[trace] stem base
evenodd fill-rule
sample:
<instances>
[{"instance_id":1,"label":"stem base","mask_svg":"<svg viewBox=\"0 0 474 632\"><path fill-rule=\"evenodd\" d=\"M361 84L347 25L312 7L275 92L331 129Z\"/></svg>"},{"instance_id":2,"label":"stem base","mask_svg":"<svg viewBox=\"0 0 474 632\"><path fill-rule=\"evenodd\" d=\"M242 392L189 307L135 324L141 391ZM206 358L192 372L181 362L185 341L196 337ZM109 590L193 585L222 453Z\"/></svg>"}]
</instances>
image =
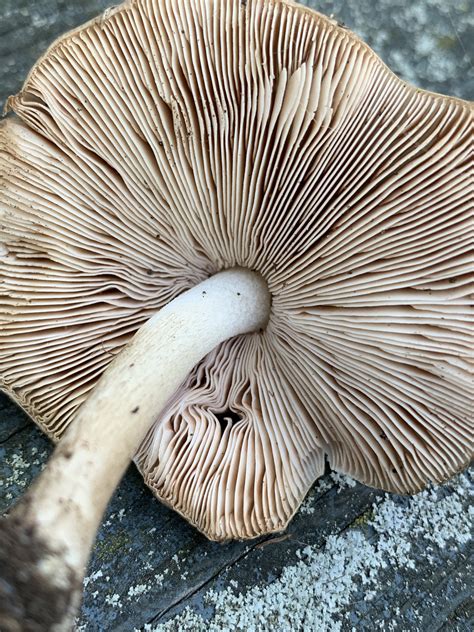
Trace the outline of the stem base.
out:
<instances>
[{"instance_id":1,"label":"stem base","mask_svg":"<svg viewBox=\"0 0 474 632\"><path fill-rule=\"evenodd\" d=\"M29 519L17 514L0 519L0 565L2 572L0 582L0 629L4 632L41 632L50 631L59 632L72 629L75 615L80 604L82 592L82 578L77 572L64 562L64 551L55 550L38 535L38 529Z\"/></svg>"}]
</instances>

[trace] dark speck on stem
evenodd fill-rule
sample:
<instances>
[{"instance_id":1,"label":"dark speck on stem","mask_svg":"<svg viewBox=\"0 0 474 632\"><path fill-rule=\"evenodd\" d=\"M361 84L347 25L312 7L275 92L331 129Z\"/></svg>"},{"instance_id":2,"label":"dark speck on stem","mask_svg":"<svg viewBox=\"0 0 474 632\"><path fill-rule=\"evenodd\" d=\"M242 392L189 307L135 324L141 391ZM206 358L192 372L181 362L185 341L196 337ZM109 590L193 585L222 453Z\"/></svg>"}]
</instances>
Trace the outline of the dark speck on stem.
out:
<instances>
[{"instance_id":1,"label":"dark speck on stem","mask_svg":"<svg viewBox=\"0 0 474 632\"><path fill-rule=\"evenodd\" d=\"M130 412L133 414L137 413L139 409L139 406L137 406Z\"/></svg>"}]
</instances>

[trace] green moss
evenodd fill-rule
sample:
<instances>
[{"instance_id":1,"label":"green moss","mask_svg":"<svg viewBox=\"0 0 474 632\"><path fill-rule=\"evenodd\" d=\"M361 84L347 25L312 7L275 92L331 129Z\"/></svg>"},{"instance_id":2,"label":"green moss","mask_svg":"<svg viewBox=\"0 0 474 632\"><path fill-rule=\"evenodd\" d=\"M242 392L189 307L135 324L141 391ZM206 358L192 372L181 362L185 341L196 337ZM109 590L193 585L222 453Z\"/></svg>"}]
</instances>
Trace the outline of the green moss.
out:
<instances>
[{"instance_id":1,"label":"green moss","mask_svg":"<svg viewBox=\"0 0 474 632\"><path fill-rule=\"evenodd\" d=\"M372 508L371 508L367 510L353 521L350 526L351 528L365 526L368 522L374 518L374 512Z\"/></svg>"},{"instance_id":2,"label":"green moss","mask_svg":"<svg viewBox=\"0 0 474 632\"><path fill-rule=\"evenodd\" d=\"M99 560L104 561L108 559L113 559L119 551L123 550L126 546L130 544L130 535L123 531L121 531L97 542L96 547L96 555Z\"/></svg>"},{"instance_id":3,"label":"green moss","mask_svg":"<svg viewBox=\"0 0 474 632\"><path fill-rule=\"evenodd\" d=\"M449 50L455 47L457 43L456 37L454 36L449 35L445 35L443 36L438 38L437 41L437 45L440 50Z\"/></svg>"}]
</instances>

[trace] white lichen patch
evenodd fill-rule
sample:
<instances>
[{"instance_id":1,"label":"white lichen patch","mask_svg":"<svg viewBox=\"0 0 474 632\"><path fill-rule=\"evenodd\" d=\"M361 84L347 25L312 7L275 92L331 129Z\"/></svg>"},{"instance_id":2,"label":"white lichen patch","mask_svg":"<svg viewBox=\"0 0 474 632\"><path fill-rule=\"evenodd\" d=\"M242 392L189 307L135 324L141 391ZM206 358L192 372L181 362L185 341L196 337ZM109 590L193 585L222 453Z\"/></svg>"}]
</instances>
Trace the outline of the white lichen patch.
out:
<instances>
[{"instance_id":1,"label":"white lichen patch","mask_svg":"<svg viewBox=\"0 0 474 632\"><path fill-rule=\"evenodd\" d=\"M129 598L132 598L143 594L147 592L149 588L148 589L148 584L138 584L138 585L130 587L127 594Z\"/></svg>"},{"instance_id":2,"label":"white lichen patch","mask_svg":"<svg viewBox=\"0 0 474 632\"><path fill-rule=\"evenodd\" d=\"M146 594L152 590L158 588L162 586L164 578L164 574L154 574L153 578L144 583L137 584L129 587L126 597L128 602L138 601L140 597Z\"/></svg>"},{"instance_id":3,"label":"white lichen patch","mask_svg":"<svg viewBox=\"0 0 474 632\"><path fill-rule=\"evenodd\" d=\"M95 581L103 576L103 573L100 569L90 575L85 577L83 581L84 588L86 588L91 582L95 582Z\"/></svg>"},{"instance_id":4,"label":"white lichen patch","mask_svg":"<svg viewBox=\"0 0 474 632\"><path fill-rule=\"evenodd\" d=\"M354 479L347 475L336 472L331 472L330 476L333 481L337 484L339 488L338 492L345 488L349 488L353 487L358 483Z\"/></svg>"},{"instance_id":5,"label":"white lichen patch","mask_svg":"<svg viewBox=\"0 0 474 632\"><path fill-rule=\"evenodd\" d=\"M123 607L121 602L120 595L116 594L111 595L107 595L105 598L105 603L115 608L119 608L121 611Z\"/></svg>"},{"instance_id":6,"label":"white lichen patch","mask_svg":"<svg viewBox=\"0 0 474 632\"><path fill-rule=\"evenodd\" d=\"M117 520L121 523L126 513L126 509L122 507L118 512L109 514L106 521L103 524L104 528L105 527L111 526L114 521L115 520Z\"/></svg>"},{"instance_id":7,"label":"white lichen patch","mask_svg":"<svg viewBox=\"0 0 474 632\"><path fill-rule=\"evenodd\" d=\"M313 498L311 497L306 497L304 501L300 507L299 512L303 515L311 515L315 512L315 508L312 506Z\"/></svg>"},{"instance_id":8,"label":"white lichen patch","mask_svg":"<svg viewBox=\"0 0 474 632\"><path fill-rule=\"evenodd\" d=\"M23 490L31 483L33 476L36 472L31 472L31 468L36 468L43 469L45 465L45 460L48 455L48 451L42 451L39 455L37 446L36 447L24 448L11 454L7 453L2 463L2 468L5 473L0 480L0 486L3 488L2 495L6 500L11 500L18 496L18 489Z\"/></svg>"},{"instance_id":9,"label":"white lichen patch","mask_svg":"<svg viewBox=\"0 0 474 632\"><path fill-rule=\"evenodd\" d=\"M221 632L225 630L260 632L267 630L324 630L330 632L341 630L356 592L363 586L365 600L369 601L376 598L382 588L379 584L380 573L386 568L411 569L416 565L412 555L412 541L425 542L427 556L436 550L463 545L472 537L474 511L466 512L463 507L468 496L474 496L474 491L468 475L459 475L446 491L441 487L429 489L404 502L398 502L387 495L379 505L374 505L372 517L367 522L375 536L369 539L366 533L358 528L351 529L340 535L330 535L322 548L307 546L299 552L300 561L284 569L279 579L266 586L256 586L244 593L236 594L234 583L219 592L210 590L205 597L205 602L214 607L215 613L211 620L206 620L189 607L176 618L156 627L145 625L144 632L182 632L189 630L196 632Z\"/></svg>"}]
</instances>

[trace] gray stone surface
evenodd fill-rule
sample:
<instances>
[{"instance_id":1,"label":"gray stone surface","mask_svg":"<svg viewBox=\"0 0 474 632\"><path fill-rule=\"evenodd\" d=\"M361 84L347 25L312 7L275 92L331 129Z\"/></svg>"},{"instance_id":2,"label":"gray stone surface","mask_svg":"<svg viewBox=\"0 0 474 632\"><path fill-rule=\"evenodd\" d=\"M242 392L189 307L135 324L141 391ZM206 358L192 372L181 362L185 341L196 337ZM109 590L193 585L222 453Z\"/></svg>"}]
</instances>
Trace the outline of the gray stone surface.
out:
<instances>
[{"instance_id":1,"label":"gray stone surface","mask_svg":"<svg viewBox=\"0 0 474 632\"><path fill-rule=\"evenodd\" d=\"M80 628L94 631L143 629L146 623L160 624L189 605L205 616L213 615L204 597L209 588L219 589L237 580L241 591L260 583L265 585L278 578L286 566L298 563L298 550L307 545L324 548L329 533L342 534L360 528L368 538L377 538L364 519L372 505L381 503L385 495L360 485L340 488L329 476L311 496L305 512L297 515L289 527L286 538L263 546L261 541L220 545L208 542L178 516L157 502L144 487L138 474L132 467L113 499L98 538L90 566ZM465 98L474 98L474 4L472 0L336 0L310 3L323 12L336 14L337 19L361 34L400 76L423 87ZM375 598L366 600L363 585L354 594L351 603L327 629L369 630L377 628L430 632L474 629L472 569L473 554L469 544L437 549L429 559L423 553L428 532L414 535L411 545L413 568L388 567L378 576ZM107 6L107 0L0 0L0 104L19 88L29 68L47 45L63 32L83 22ZM41 468L52 448L30 421L6 398L0 395L0 510L4 511L21 494ZM454 492L449 485L437 491L433 502ZM468 520L469 497L459 507ZM395 498L397 503L407 503L409 499ZM269 624L261 630L278 630Z\"/></svg>"}]
</instances>

